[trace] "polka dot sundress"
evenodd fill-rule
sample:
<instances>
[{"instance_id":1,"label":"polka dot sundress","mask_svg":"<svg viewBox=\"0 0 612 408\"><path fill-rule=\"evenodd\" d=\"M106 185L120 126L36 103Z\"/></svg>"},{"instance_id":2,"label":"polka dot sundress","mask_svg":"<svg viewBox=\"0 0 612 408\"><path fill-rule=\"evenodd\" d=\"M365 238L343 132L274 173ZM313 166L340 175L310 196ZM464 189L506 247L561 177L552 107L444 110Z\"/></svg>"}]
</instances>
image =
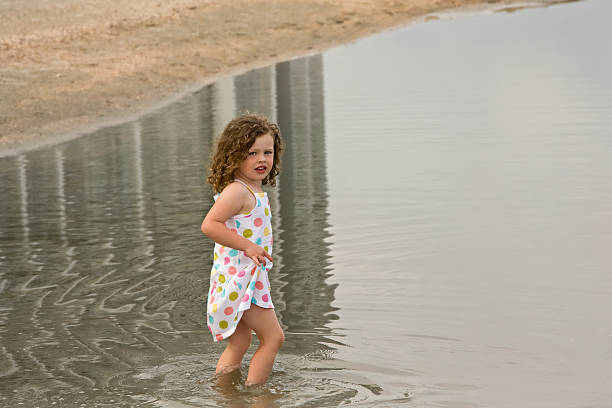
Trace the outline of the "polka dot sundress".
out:
<instances>
[{"instance_id":1,"label":"polka dot sundress","mask_svg":"<svg viewBox=\"0 0 612 408\"><path fill-rule=\"evenodd\" d=\"M244 311L249 309L252 303L264 308L273 308L270 291L268 273L273 264L268 260L262 266L258 266L241 251L215 243L213 267L211 271L210 288L208 295L207 309L208 327L215 341L220 341L227 338L233 334ZM255 196L256 205L249 213L236 215L228 219L225 224L231 231L239 234L265 249L271 255L273 243L270 206L267 193L255 193L246 184L236 180L245 186ZM216 202L219 194L214 197Z\"/></svg>"}]
</instances>

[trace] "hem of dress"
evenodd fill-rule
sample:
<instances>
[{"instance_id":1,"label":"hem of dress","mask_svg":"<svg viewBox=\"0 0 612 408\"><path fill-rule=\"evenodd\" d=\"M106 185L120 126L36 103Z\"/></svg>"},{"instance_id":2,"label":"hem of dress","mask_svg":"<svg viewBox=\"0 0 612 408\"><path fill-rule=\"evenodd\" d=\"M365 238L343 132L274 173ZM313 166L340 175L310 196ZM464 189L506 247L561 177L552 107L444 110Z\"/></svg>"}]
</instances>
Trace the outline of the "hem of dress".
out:
<instances>
[{"instance_id":1,"label":"hem of dress","mask_svg":"<svg viewBox=\"0 0 612 408\"><path fill-rule=\"evenodd\" d=\"M228 332L229 334L221 340L218 340L214 334L213 337L214 342L220 342L227 339L233 335L236 329L237 325L237 324L232 326L231 330ZM248 307L241 309L240 306L238 310L239 316L237 322L240 322L244 313L244 311L248 310L252 307L250 306L254 303L249 302ZM256 305L262 308L269 309L275 309L275 308L272 302L270 302L268 307L267 307Z\"/></svg>"},{"instance_id":2,"label":"hem of dress","mask_svg":"<svg viewBox=\"0 0 612 408\"><path fill-rule=\"evenodd\" d=\"M252 304L253 305L258 306L262 308L270 309L274 309L275 308L271 301L269 304L269 306L260 306L260 305L249 302L248 307L242 308L239 305L239 312L243 312L250 309ZM238 322L240 320L239 318Z\"/></svg>"},{"instance_id":3,"label":"hem of dress","mask_svg":"<svg viewBox=\"0 0 612 408\"><path fill-rule=\"evenodd\" d=\"M213 338L214 342L220 342L227 339L233 335L236 329L237 325L236 323L236 325L232 325L232 327L228 333L230 333L221 340L216 339L216 335L213 335ZM242 317L243 311L240 311L239 309L240 317L238 320L238 323Z\"/></svg>"}]
</instances>

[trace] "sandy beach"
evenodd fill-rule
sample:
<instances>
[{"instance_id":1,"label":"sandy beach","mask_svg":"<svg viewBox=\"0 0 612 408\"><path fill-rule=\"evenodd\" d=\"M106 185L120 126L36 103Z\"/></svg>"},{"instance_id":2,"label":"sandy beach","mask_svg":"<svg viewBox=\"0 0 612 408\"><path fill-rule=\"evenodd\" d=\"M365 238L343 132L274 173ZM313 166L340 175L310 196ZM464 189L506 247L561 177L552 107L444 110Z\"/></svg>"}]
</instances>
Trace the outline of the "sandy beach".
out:
<instances>
[{"instance_id":1,"label":"sandy beach","mask_svg":"<svg viewBox=\"0 0 612 408\"><path fill-rule=\"evenodd\" d=\"M419 20L436 19L436 14L459 8L518 3L518 1L466 0L382 0L376 1L354 0L226 0L222 2L209 0L139 0L130 2L89 0L36 1L25 3L14 0L0 1L3 23L0 27L0 57L2 74L0 78L0 151L15 151L51 141L66 132L78 133L112 120L141 112L163 99L228 74L318 51L368 35Z\"/></svg>"}]
</instances>

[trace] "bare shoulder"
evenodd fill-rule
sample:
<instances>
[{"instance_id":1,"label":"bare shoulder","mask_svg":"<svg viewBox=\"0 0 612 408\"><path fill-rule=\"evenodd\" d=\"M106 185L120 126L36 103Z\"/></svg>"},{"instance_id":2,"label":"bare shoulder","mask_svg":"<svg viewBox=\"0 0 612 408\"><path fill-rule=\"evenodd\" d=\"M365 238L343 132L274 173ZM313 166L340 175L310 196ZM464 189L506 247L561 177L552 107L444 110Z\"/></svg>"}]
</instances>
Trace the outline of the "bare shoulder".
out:
<instances>
[{"instance_id":1,"label":"bare shoulder","mask_svg":"<svg viewBox=\"0 0 612 408\"><path fill-rule=\"evenodd\" d=\"M241 213L245 213L251 210L255 203L255 200L253 196L247 188L238 182L232 182L223 189L217 201L227 205L231 203L231 207L235 212L235 214Z\"/></svg>"}]
</instances>

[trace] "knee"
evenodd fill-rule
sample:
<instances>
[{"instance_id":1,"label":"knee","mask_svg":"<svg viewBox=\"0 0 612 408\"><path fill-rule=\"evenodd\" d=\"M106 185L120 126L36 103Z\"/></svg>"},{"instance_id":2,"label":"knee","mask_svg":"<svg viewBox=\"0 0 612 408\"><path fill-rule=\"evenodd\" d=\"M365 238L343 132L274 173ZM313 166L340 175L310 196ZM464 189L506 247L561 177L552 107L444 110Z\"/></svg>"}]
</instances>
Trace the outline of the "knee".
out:
<instances>
[{"instance_id":1,"label":"knee","mask_svg":"<svg viewBox=\"0 0 612 408\"><path fill-rule=\"evenodd\" d=\"M279 348L282 346L285 340L285 336L283 331L282 330L279 330L274 339L275 343L278 347Z\"/></svg>"},{"instance_id":2,"label":"knee","mask_svg":"<svg viewBox=\"0 0 612 408\"><path fill-rule=\"evenodd\" d=\"M278 331L266 337L263 342L266 345L272 347L276 349L280 349L283 344L285 340L285 336L283 331L280 328Z\"/></svg>"},{"instance_id":3,"label":"knee","mask_svg":"<svg viewBox=\"0 0 612 408\"><path fill-rule=\"evenodd\" d=\"M247 336L245 336L238 341L230 342L230 346L232 347L233 351L242 355L246 353L249 348L251 344L251 336L250 334Z\"/></svg>"},{"instance_id":4,"label":"knee","mask_svg":"<svg viewBox=\"0 0 612 408\"><path fill-rule=\"evenodd\" d=\"M285 336L283 331L281 329L280 334L278 341L278 347L280 350L280 347L284 344L285 340Z\"/></svg>"}]
</instances>

